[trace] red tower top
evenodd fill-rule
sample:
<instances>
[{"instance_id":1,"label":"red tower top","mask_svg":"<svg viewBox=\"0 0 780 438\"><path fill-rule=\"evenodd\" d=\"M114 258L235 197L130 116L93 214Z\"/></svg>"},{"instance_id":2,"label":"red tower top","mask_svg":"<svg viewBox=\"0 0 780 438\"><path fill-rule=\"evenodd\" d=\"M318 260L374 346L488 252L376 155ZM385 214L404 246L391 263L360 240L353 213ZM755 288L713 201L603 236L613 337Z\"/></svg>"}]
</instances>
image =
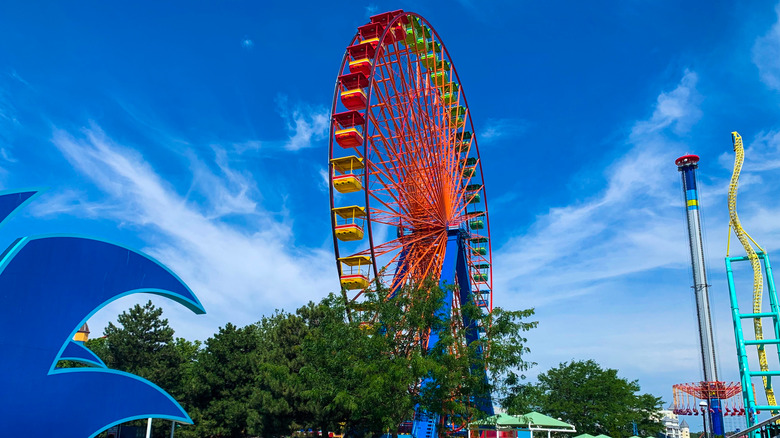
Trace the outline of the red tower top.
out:
<instances>
[{"instance_id":1,"label":"red tower top","mask_svg":"<svg viewBox=\"0 0 780 438\"><path fill-rule=\"evenodd\" d=\"M691 155L686 155L682 156L675 160L675 164L678 166L681 166L698 163L699 159L698 155L689 154Z\"/></svg>"}]
</instances>

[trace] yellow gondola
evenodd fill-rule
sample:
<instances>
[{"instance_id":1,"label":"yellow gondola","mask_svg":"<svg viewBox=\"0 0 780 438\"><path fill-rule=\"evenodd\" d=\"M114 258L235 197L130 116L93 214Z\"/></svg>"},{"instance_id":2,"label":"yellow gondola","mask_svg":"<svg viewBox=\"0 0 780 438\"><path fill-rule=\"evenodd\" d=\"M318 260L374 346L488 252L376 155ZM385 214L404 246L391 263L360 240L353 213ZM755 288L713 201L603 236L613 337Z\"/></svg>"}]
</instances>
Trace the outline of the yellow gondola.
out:
<instances>
[{"instance_id":1,"label":"yellow gondola","mask_svg":"<svg viewBox=\"0 0 780 438\"><path fill-rule=\"evenodd\" d=\"M352 241L361 240L364 235L363 227L355 221L358 219L363 220L366 218L366 213L365 208L354 205L353 206L332 208L332 212L343 219L345 223L337 224L335 230L336 237L340 240L345 241Z\"/></svg>"},{"instance_id":2,"label":"yellow gondola","mask_svg":"<svg viewBox=\"0 0 780 438\"><path fill-rule=\"evenodd\" d=\"M335 171L342 175L334 175L332 180L333 186L339 193L350 193L360 191L363 187L359 176L353 173L364 169L363 159L356 156L348 156L344 157L331 159L331 163Z\"/></svg>"},{"instance_id":3,"label":"yellow gondola","mask_svg":"<svg viewBox=\"0 0 780 438\"><path fill-rule=\"evenodd\" d=\"M368 267L371 263L371 257L364 255L355 255L351 256L339 258L339 262L348 267L350 267L348 275L342 267L342 274L340 280L342 287L349 290L358 289L364 289L368 287L369 283L368 277L361 272L361 267L364 266Z\"/></svg>"}]
</instances>

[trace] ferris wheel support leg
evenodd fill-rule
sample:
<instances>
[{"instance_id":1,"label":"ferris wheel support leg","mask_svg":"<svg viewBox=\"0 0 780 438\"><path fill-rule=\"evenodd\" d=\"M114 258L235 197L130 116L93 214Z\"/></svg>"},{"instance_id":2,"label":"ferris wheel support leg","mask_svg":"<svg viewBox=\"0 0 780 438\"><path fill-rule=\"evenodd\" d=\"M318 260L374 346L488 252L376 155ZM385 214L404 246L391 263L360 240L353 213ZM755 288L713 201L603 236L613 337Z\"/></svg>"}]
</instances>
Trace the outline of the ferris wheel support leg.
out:
<instances>
[{"instance_id":1,"label":"ferris wheel support leg","mask_svg":"<svg viewBox=\"0 0 780 438\"><path fill-rule=\"evenodd\" d=\"M459 229L450 229L448 233L447 247L442 266L440 281L441 287L445 289L445 299L441 311L448 313L452 307L453 293L452 289L447 289L448 285L454 285L457 275L458 291L461 308L469 304L473 304L473 296L467 260L467 233ZM473 402L480 409L489 415L494 415L494 408L490 392L480 394L473 394ZM468 315L462 314L462 323L465 330L466 339L469 345L478 340L479 334L475 323ZM488 383L487 374L483 366L475 366L472 372L481 374L482 379L486 388ZM439 334L431 333L429 348L433 347L439 338ZM483 354L480 348L479 355Z\"/></svg>"},{"instance_id":2,"label":"ferris wheel support leg","mask_svg":"<svg viewBox=\"0 0 780 438\"><path fill-rule=\"evenodd\" d=\"M474 305L473 292L472 294L469 268L466 257L468 248L466 244L468 236L461 232L461 236L458 246L458 254L456 268L456 274L458 279L460 303L462 308L468 305ZM481 410L490 416L495 415L491 394L487 389L484 393L478 394L474 394L473 401L477 408ZM479 336L478 328L474 320L466 313L462 313L464 330L467 343L469 345L478 340ZM485 367L478 364L470 370L476 375L480 375L485 388L488 388L488 377ZM484 352L480 345L477 352L480 358Z\"/></svg>"},{"instance_id":3,"label":"ferris wheel support leg","mask_svg":"<svg viewBox=\"0 0 780 438\"><path fill-rule=\"evenodd\" d=\"M456 262L458 255L459 235L456 230L449 231L440 279L440 285L443 289L445 294L442 305L438 312L445 317L451 312L453 300L453 291L451 286L454 284L456 269ZM415 411L415 418L413 424L412 435L416 438L433 438L437 436L436 426L439 419L437 415L433 415L423 411L418 407ZM440 333L433 331L429 334L428 346L428 350L433 349L440 338ZM436 382L428 381L423 381L421 385L424 391L426 386L432 385Z\"/></svg>"},{"instance_id":4,"label":"ferris wheel support leg","mask_svg":"<svg viewBox=\"0 0 780 438\"><path fill-rule=\"evenodd\" d=\"M444 292L444 297L441 308L439 310L439 314L445 318L450 315L453 303L453 289L452 287L455 283L456 265L459 249L459 241L460 237L459 230L449 230L448 237L440 278L440 285ZM431 350L440 339L440 333L436 332L431 332L428 343L428 349Z\"/></svg>"}]
</instances>

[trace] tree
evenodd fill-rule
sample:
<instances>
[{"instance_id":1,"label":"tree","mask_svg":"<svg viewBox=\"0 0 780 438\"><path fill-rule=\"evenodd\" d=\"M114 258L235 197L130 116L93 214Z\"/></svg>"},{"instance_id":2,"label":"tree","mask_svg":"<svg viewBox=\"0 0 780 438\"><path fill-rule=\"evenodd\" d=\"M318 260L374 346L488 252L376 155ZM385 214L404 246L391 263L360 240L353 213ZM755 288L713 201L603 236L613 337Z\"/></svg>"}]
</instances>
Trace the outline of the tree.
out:
<instances>
[{"instance_id":1,"label":"tree","mask_svg":"<svg viewBox=\"0 0 780 438\"><path fill-rule=\"evenodd\" d=\"M359 322L347 320L344 300L332 294L316 305L312 303L299 309L297 313L306 321L309 331L301 346L303 365L300 370L301 382L303 388L304 408L307 413L306 426L322 431L323 435L344 425L347 429L368 432L380 432L382 428L375 419L375 409L383 403L374 396L376 379L380 374L378 361L382 359L382 340L373 334L371 327L361 326Z\"/></svg>"},{"instance_id":2,"label":"tree","mask_svg":"<svg viewBox=\"0 0 780 438\"><path fill-rule=\"evenodd\" d=\"M193 388L188 400L193 409L189 412L194 422L194 427L183 428L181 436L242 437L255 433L254 427L258 421L257 406L252 401L255 390L255 382L259 371L260 361L258 350L260 344L257 325L253 324L240 329L229 323L213 336L205 341L205 346L198 356L198 361L193 373Z\"/></svg>"},{"instance_id":3,"label":"tree","mask_svg":"<svg viewBox=\"0 0 780 438\"><path fill-rule=\"evenodd\" d=\"M300 371L304 364L304 359L301 352L303 342L309 332L306 320L299 315L277 311L273 316L263 318L258 324L260 347L258 351L260 362L255 382L256 386L251 403L258 407L258 415L254 422L257 427L258 433L265 437L289 436L294 429L298 429L308 420L304 406L305 402L301 380Z\"/></svg>"},{"instance_id":4,"label":"tree","mask_svg":"<svg viewBox=\"0 0 780 438\"><path fill-rule=\"evenodd\" d=\"M407 284L390 299L387 290L368 291L361 306L346 309L343 299L332 295L320 304L307 310L310 330L304 344L305 364L301 370L310 410L319 421L315 427L325 430L338 422L344 422L349 429L365 434L390 432L396 435L401 422L412 419L416 406L427 412L459 418L477 418L486 414L480 410L485 406L470 402L474 395L500 390L504 384L491 384L482 371L488 366L492 377L503 381L516 372L529 366L523 359L527 349L521 333L535 327L536 323L523 321L533 314L533 310L507 311L497 309L490 315L473 305L464 305L460 311L474 322L471 328L460 328L461 314L451 318L450 312L441 312L445 291L435 282L428 280L421 284ZM477 330L477 326L486 327L486 333L494 338L489 350L485 337L465 346L464 330ZM438 341L428 349L424 342L432 331L440 334Z\"/></svg>"},{"instance_id":5,"label":"tree","mask_svg":"<svg viewBox=\"0 0 780 438\"><path fill-rule=\"evenodd\" d=\"M107 357L102 358L108 367L132 373L148 379L159 385L164 389L170 390L175 379L171 366L176 356L174 348L174 331L168 324L167 319L162 318L162 309L154 306L150 300L144 306L137 304L117 317L118 326L110 321L104 330L105 344Z\"/></svg>"},{"instance_id":6,"label":"tree","mask_svg":"<svg viewBox=\"0 0 780 438\"><path fill-rule=\"evenodd\" d=\"M647 394L638 394L640 387L637 381L630 381L617 376L617 370L603 368L592 360L566 362L539 375L537 385L516 385L514 392L503 400L510 414L523 414L533 409L575 425L578 432L595 435L604 434L614 437L627 437L632 435L632 423L636 421L641 435L652 436L664 429L654 416L661 407L661 398Z\"/></svg>"},{"instance_id":7,"label":"tree","mask_svg":"<svg viewBox=\"0 0 780 438\"><path fill-rule=\"evenodd\" d=\"M188 394L191 389L193 372L200 346L199 341L191 342L182 338L174 339L175 332L168 324L168 320L162 317L163 311L148 301L144 306L137 304L119 315L116 324L110 321L104 330L103 337L87 341L85 345L104 361L107 367L138 375L160 386L187 409ZM155 424L154 436L164 436L169 429L168 425L159 422Z\"/></svg>"}]
</instances>

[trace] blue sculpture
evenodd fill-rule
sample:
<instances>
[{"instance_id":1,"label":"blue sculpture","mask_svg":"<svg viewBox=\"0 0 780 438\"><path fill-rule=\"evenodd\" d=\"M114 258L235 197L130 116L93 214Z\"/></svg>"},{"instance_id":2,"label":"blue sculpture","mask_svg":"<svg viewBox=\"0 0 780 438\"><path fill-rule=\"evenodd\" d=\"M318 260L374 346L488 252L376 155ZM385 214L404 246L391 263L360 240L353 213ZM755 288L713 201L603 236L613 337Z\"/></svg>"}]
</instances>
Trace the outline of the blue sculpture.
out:
<instances>
[{"instance_id":1,"label":"blue sculpture","mask_svg":"<svg viewBox=\"0 0 780 438\"><path fill-rule=\"evenodd\" d=\"M126 295L143 292L166 296L199 314L206 313L195 295L178 277L162 265L149 257L120 245L78 236L56 235L20 238L0 256L0 396L0 430L3 436L32 436L54 432L60 437L93 437L106 428L131 420L152 417L192 423L190 417L174 399L158 386L138 376L110 369L86 347L72 340L77 330L96 312L111 301ZM33 199L37 191L0 193L0 224L21 207ZM70 360L92 365L84 368L56 368L59 360Z\"/></svg>"}]
</instances>

